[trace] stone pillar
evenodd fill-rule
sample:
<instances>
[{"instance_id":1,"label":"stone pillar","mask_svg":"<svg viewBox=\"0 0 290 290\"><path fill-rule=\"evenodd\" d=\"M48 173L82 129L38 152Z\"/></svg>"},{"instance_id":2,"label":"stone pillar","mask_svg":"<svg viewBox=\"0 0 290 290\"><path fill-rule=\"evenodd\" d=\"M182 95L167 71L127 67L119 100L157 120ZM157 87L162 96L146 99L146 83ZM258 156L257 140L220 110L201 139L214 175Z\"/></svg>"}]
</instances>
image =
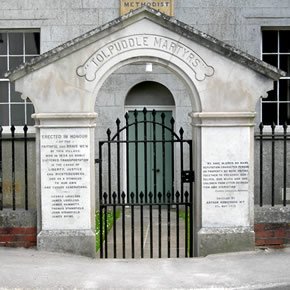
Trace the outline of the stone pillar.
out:
<instances>
[{"instance_id":1,"label":"stone pillar","mask_svg":"<svg viewBox=\"0 0 290 290\"><path fill-rule=\"evenodd\" d=\"M37 135L37 165L38 169L37 186L39 194L38 205L38 228L37 245L38 249L50 251L69 252L86 256L95 257L95 193L94 134L96 113L41 113L33 115L36 121Z\"/></svg>"},{"instance_id":2,"label":"stone pillar","mask_svg":"<svg viewBox=\"0 0 290 290\"><path fill-rule=\"evenodd\" d=\"M226 112L208 113L192 113L194 132L200 131L201 139L196 155L200 155L201 159L197 166L198 174L200 180L197 184L196 193L196 211L201 214L195 223L198 225L196 242L198 254L202 256L214 253L250 250L254 250L254 232L253 228L254 218L254 122L255 113L249 112Z\"/></svg>"}]
</instances>

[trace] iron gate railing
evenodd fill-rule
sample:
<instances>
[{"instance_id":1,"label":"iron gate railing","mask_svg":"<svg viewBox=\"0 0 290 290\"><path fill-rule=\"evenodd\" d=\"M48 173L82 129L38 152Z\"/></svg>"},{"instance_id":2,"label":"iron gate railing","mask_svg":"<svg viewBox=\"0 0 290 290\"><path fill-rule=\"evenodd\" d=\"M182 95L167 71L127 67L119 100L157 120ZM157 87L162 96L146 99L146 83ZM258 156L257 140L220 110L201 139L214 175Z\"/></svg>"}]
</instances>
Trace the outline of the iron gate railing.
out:
<instances>
[{"instance_id":1,"label":"iron gate railing","mask_svg":"<svg viewBox=\"0 0 290 290\"><path fill-rule=\"evenodd\" d=\"M287 123L284 124L282 129L278 130L274 122L271 126L271 130L265 130L264 126L261 122L259 126L259 131L254 135L258 143L257 153L258 153L257 165L256 176L258 183L256 194L256 200L260 206L267 205L275 206L276 205L281 205L285 206L290 203L290 183L289 172L290 163L288 151L290 150L290 132L287 131L288 127Z\"/></svg>"},{"instance_id":2,"label":"iron gate railing","mask_svg":"<svg viewBox=\"0 0 290 290\"><path fill-rule=\"evenodd\" d=\"M28 210L29 200L29 196L28 177L31 172L29 172L28 147L28 141L35 141L35 137L28 137L28 128L25 124L23 128L23 132L19 133L14 126L10 126L10 133L3 134L3 127L0 125L0 211L4 208L11 208L15 211L17 207ZM8 186L5 186L4 181L4 175L5 175ZM17 159L17 154L21 155L21 160ZM19 204L18 200L23 200L23 203ZM8 200L4 200L4 193L7 199Z\"/></svg>"},{"instance_id":3,"label":"iron gate railing","mask_svg":"<svg viewBox=\"0 0 290 290\"><path fill-rule=\"evenodd\" d=\"M100 229L99 233L101 258L156 257L193 257L193 186L192 141L183 139L183 129L181 128L178 136L174 131L175 119L166 120L164 112L160 113L155 111L150 112L145 109L141 112L127 113L125 117L126 123L124 127L120 128L120 119L116 121L116 134L111 137L111 131L107 130L107 140L99 142L99 159L95 160L99 163L99 205ZM109 211L111 211L112 221L112 231L108 234L109 223L108 219ZM172 168L167 168L169 163Z\"/></svg>"}]
</instances>

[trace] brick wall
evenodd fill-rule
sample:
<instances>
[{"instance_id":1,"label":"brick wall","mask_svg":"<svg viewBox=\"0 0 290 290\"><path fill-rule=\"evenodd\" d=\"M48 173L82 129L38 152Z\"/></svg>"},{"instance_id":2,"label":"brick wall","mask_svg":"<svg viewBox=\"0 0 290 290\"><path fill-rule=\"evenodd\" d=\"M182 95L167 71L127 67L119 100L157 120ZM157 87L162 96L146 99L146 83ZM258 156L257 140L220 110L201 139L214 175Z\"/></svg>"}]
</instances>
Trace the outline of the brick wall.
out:
<instances>
[{"instance_id":1,"label":"brick wall","mask_svg":"<svg viewBox=\"0 0 290 290\"><path fill-rule=\"evenodd\" d=\"M258 247L262 247L283 248L286 244L290 244L290 223L258 223L260 224L255 224L255 238L256 246Z\"/></svg>"},{"instance_id":2,"label":"brick wall","mask_svg":"<svg viewBox=\"0 0 290 290\"><path fill-rule=\"evenodd\" d=\"M27 210L21 209L13 210L9 209L5 209L0 212L0 247L23 247L27 248L36 246L37 227L36 214L36 210Z\"/></svg>"},{"instance_id":3,"label":"brick wall","mask_svg":"<svg viewBox=\"0 0 290 290\"><path fill-rule=\"evenodd\" d=\"M37 246L36 245L36 237L37 231L36 227L2 227L4 228L0 228L0 247L23 247L28 248Z\"/></svg>"}]
</instances>

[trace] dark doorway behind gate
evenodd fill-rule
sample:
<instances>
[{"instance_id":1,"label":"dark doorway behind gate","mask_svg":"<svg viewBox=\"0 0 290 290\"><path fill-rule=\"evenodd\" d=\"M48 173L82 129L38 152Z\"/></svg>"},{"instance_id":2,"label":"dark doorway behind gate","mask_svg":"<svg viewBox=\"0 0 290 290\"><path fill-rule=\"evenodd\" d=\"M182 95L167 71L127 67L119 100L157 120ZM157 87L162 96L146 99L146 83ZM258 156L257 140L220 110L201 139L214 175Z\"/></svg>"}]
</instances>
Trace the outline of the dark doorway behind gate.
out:
<instances>
[{"instance_id":1,"label":"dark doorway behind gate","mask_svg":"<svg viewBox=\"0 0 290 290\"><path fill-rule=\"evenodd\" d=\"M99 231L98 236L100 243L100 258L123 258L186 257L193 256L193 183L194 179L192 159L192 140L183 140L183 128L179 130L178 134L174 132L175 122L170 112L147 111L145 107L142 111L127 112L125 116L125 125L121 127L121 121L117 118L116 125L116 133L114 134L108 129L107 140L99 142Z\"/></svg>"}]
</instances>

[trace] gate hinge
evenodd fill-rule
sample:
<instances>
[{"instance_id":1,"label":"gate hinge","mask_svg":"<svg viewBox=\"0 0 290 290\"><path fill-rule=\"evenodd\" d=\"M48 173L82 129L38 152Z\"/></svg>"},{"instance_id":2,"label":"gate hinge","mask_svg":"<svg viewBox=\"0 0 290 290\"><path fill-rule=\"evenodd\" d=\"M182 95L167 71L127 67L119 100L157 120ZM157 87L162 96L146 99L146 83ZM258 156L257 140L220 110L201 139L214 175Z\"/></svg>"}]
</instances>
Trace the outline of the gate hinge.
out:
<instances>
[{"instance_id":1,"label":"gate hinge","mask_svg":"<svg viewBox=\"0 0 290 290\"><path fill-rule=\"evenodd\" d=\"M186 170L188 171L182 171L181 174L181 180L183 183L187 183L194 182L195 180L195 176L194 171Z\"/></svg>"},{"instance_id":2,"label":"gate hinge","mask_svg":"<svg viewBox=\"0 0 290 290\"><path fill-rule=\"evenodd\" d=\"M95 164L102 162L101 161L101 159L95 159Z\"/></svg>"}]
</instances>

